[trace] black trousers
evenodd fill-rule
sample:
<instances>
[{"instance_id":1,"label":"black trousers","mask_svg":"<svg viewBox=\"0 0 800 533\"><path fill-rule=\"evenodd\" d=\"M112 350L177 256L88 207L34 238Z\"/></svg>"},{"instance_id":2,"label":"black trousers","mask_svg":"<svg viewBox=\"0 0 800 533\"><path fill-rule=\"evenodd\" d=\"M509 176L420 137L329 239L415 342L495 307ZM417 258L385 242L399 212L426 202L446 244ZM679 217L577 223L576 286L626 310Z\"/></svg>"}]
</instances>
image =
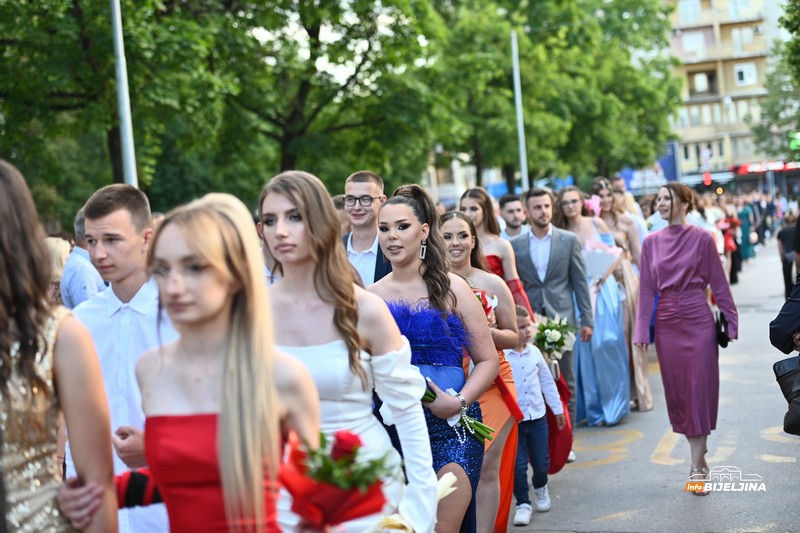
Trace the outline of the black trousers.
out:
<instances>
[{"instance_id":1,"label":"black trousers","mask_svg":"<svg viewBox=\"0 0 800 533\"><path fill-rule=\"evenodd\" d=\"M783 277L785 289L785 298L788 299L795 282L795 280L793 275L794 261L788 261L782 257Z\"/></svg>"}]
</instances>

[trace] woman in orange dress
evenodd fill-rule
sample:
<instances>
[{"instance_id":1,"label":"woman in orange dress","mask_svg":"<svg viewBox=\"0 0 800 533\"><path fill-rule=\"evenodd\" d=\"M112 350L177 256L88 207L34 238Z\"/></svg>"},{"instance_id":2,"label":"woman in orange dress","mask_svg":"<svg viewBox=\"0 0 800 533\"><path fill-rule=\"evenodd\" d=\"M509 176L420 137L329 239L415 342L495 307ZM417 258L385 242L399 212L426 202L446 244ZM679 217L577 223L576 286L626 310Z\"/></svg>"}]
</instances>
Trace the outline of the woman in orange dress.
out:
<instances>
[{"instance_id":1,"label":"woman in orange dress","mask_svg":"<svg viewBox=\"0 0 800 533\"><path fill-rule=\"evenodd\" d=\"M465 278L484 306L493 341L498 353L500 370L495 382L479 399L484 423L495 429L494 439L485 443L485 453L477 495L477 531L506 531L514 481L514 460L517 444L517 420L522 418L516 399L516 392L511 368L505 358L503 350L515 345L518 339L513 297L503 280L490 272L486 266L474 224L466 215L460 212L448 212L443 215L441 229L452 271ZM465 367L469 370L469 359L465 357Z\"/></svg>"}]
</instances>

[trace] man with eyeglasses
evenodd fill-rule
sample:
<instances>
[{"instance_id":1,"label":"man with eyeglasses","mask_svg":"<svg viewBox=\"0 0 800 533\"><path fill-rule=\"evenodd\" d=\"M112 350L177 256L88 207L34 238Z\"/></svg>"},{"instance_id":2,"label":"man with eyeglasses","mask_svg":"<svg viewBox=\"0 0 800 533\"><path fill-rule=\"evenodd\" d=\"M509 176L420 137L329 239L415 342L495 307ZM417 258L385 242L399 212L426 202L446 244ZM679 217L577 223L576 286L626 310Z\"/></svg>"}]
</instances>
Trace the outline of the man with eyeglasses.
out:
<instances>
[{"instance_id":1,"label":"man with eyeglasses","mask_svg":"<svg viewBox=\"0 0 800 533\"><path fill-rule=\"evenodd\" d=\"M344 209L350 221L352 231L343 237L349 260L360 276L365 287L370 285L381 279L391 271L391 263L385 260L382 252L378 243L378 214L381 206L386 200L383 189L383 179L377 174L366 169L352 174L346 179L344 189Z\"/></svg>"}]
</instances>

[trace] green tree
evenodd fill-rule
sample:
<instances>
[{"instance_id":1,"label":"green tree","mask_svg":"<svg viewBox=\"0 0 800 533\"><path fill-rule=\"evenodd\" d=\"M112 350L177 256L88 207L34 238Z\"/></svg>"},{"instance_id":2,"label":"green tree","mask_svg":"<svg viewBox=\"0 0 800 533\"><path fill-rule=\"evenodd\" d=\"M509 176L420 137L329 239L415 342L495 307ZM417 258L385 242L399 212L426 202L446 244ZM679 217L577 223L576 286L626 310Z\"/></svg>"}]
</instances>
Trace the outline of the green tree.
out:
<instances>
[{"instance_id":1,"label":"green tree","mask_svg":"<svg viewBox=\"0 0 800 533\"><path fill-rule=\"evenodd\" d=\"M792 75L792 59L790 50L786 45L777 44L772 51L771 56L779 59L778 64L767 76L765 84L767 95L760 103L761 109L759 122L751 123L751 128L754 134L756 144L759 150L773 157L789 157L794 158L800 156L800 147L797 142L797 134L800 130L800 85Z\"/></svg>"},{"instance_id":2,"label":"green tree","mask_svg":"<svg viewBox=\"0 0 800 533\"><path fill-rule=\"evenodd\" d=\"M357 1L278 1L273 16L250 44L252 52L241 64L234 65L237 75L242 81L242 90L231 100L252 115L257 132L278 145L278 169L305 168L340 186L345 176L355 169L371 166L377 171L392 174L416 167L415 176L403 176L403 182L415 178L424 167L426 150L429 145L428 122L431 94L429 87L419 82L419 74L426 68L428 55L427 35L440 31L438 19L423 0L389 0L381 2Z\"/></svg>"},{"instance_id":3,"label":"green tree","mask_svg":"<svg viewBox=\"0 0 800 533\"><path fill-rule=\"evenodd\" d=\"M122 181L122 172L109 3L54 0L31 2L0 0L0 26L3 50L0 59L0 112L3 128L0 132L0 155L27 162L29 179L49 184L42 191L61 185L57 192L69 199L64 207L72 214L76 207L70 200L81 201L97 186L111 180ZM234 30L245 34L256 13L263 13L267 8L254 6L244 13L229 2L205 0L191 2L148 0L122 1L123 19L139 179L147 187L154 174L167 124L176 116L189 115L192 123L178 142L184 148L213 146L222 122L226 96L237 91L236 79L221 68L217 53L221 37ZM86 184L88 190L66 190L65 185ZM71 156L62 146L73 146L78 152ZM47 206L46 197L36 196L39 206ZM42 158L42 152L53 155Z\"/></svg>"},{"instance_id":4,"label":"green tree","mask_svg":"<svg viewBox=\"0 0 800 533\"><path fill-rule=\"evenodd\" d=\"M786 0L783 4L783 15L780 19L780 23L792 36L790 40L786 43L784 53L786 60L786 66L796 82L800 84L800 0Z\"/></svg>"}]
</instances>

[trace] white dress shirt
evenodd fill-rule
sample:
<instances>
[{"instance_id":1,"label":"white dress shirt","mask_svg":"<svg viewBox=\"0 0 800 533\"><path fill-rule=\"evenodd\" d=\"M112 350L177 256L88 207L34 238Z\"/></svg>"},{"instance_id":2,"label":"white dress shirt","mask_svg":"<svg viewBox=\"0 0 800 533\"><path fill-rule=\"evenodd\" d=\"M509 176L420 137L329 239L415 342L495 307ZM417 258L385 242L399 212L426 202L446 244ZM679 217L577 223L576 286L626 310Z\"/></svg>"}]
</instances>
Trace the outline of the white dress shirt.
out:
<instances>
[{"instance_id":1,"label":"white dress shirt","mask_svg":"<svg viewBox=\"0 0 800 533\"><path fill-rule=\"evenodd\" d=\"M532 261L536 269L541 282L545 281L546 274L550 256L552 241L553 227L550 223L547 233L543 239L538 239L532 230L530 233L530 242L529 247Z\"/></svg>"},{"instance_id":2,"label":"white dress shirt","mask_svg":"<svg viewBox=\"0 0 800 533\"><path fill-rule=\"evenodd\" d=\"M507 233L507 228L501 231L500 236L504 239L509 241L515 238L520 237L524 235L528 235L531 231L530 226L526 225L522 225L520 233L516 235L512 236Z\"/></svg>"},{"instance_id":3,"label":"white dress shirt","mask_svg":"<svg viewBox=\"0 0 800 533\"><path fill-rule=\"evenodd\" d=\"M169 321L165 312L161 311L161 321L158 327L158 290L154 280L150 280L143 285L130 302L124 303L116 296L111 287L75 308L73 313L87 328L91 334L98 354L110 410L112 432L121 426L131 426L144 429L145 416L141 404L141 394L135 374L135 366L140 356L145 352L160 345L175 341L179 336ZM119 511L119 533L169 532L166 510L163 503ZM130 469L114 452L114 470L117 475ZM74 476L75 472L68 443L66 456L68 476Z\"/></svg>"},{"instance_id":4,"label":"white dress shirt","mask_svg":"<svg viewBox=\"0 0 800 533\"><path fill-rule=\"evenodd\" d=\"M524 416L524 420L536 420L546 415L545 401L555 415L563 414L563 406L555 382L545 361L539 349L529 343L521 352L509 349L504 350L505 356L511 366L517 393L518 404Z\"/></svg>"},{"instance_id":5,"label":"white dress shirt","mask_svg":"<svg viewBox=\"0 0 800 533\"><path fill-rule=\"evenodd\" d=\"M88 252L78 246L74 246L66 261L61 280L60 287L63 305L69 309L73 309L82 302L105 290L106 286L101 276L92 263Z\"/></svg>"},{"instance_id":6,"label":"white dress shirt","mask_svg":"<svg viewBox=\"0 0 800 533\"><path fill-rule=\"evenodd\" d=\"M377 235L371 247L361 252L356 252L352 245L353 234L351 233L348 238L346 248L349 261L359 274L365 287L367 287L375 282L375 272L379 242Z\"/></svg>"}]
</instances>

